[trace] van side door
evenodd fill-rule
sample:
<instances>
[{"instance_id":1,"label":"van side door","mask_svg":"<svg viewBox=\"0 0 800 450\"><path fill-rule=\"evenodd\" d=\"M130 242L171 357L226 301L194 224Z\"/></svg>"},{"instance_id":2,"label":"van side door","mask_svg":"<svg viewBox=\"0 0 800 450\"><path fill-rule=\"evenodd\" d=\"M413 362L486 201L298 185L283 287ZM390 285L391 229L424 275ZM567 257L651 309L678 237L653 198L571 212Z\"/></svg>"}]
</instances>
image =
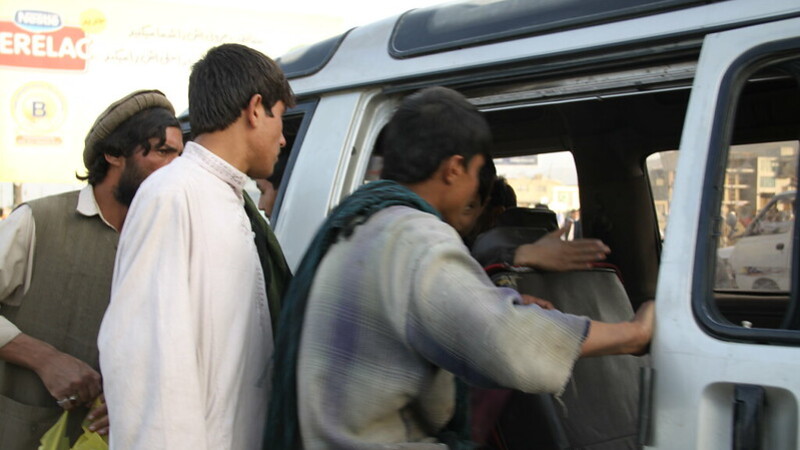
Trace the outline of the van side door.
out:
<instances>
[{"instance_id":1,"label":"van side door","mask_svg":"<svg viewBox=\"0 0 800 450\"><path fill-rule=\"evenodd\" d=\"M773 290L734 289L716 284L715 275L724 241L728 245L724 227L726 213L731 210L752 218L775 196L797 189L800 111L800 19L794 18L708 35L704 41L681 140L676 179L659 276L656 303L656 333L652 346L652 398L650 419L642 431L646 449L728 449L733 448L798 449L798 396L800 392L800 328L798 324L798 227L794 226L796 206L792 201L790 241L787 285ZM775 161L774 170L762 173L754 168L769 158ZM731 181L734 171L741 176L736 184ZM746 274L731 273L740 282Z\"/></svg>"}]
</instances>

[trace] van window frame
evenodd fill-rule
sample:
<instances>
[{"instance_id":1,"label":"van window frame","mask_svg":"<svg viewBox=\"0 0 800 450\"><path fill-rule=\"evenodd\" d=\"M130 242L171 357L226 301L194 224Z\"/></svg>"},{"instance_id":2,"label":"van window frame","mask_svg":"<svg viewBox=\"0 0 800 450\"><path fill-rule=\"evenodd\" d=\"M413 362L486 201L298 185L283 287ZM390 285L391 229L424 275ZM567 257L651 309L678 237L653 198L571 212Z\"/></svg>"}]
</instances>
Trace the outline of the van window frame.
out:
<instances>
[{"instance_id":1,"label":"van window frame","mask_svg":"<svg viewBox=\"0 0 800 450\"><path fill-rule=\"evenodd\" d=\"M719 169L725 166L734 128L734 117L732 112L736 110L743 87L749 76L761 69L788 57L795 59L800 58L800 38L792 38L767 43L753 48L740 55L727 69L721 81L712 126L709 157L701 195L701 211L717 211L721 201L724 171ZM700 214L694 260L695 274L692 283L692 308L695 319L703 330L712 336L722 340L755 344L777 344L791 346L800 346L800 330L784 329L747 328L727 322L717 310L714 301L714 271L706 268L716 266L716 228L719 224L716 214ZM798 313L798 280L798 244L793 251L792 279L787 316ZM797 244L798 231L795 225L794 238ZM791 317L791 321L796 322L798 317Z\"/></svg>"},{"instance_id":2,"label":"van window frame","mask_svg":"<svg viewBox=\"0 0 800 450\"><path fill-rule=\"evenodd\" d=\"M273 227L278 223L281 209L289 182L305 136L317 106L319 99L316 98L312 99L306 99L298 101L296 105L285 112L283 116L284 120L298 116L302 117L300 126L291 148L289 157L281 179L274 205L271 219Z\"/></svg>"}]
</instances>

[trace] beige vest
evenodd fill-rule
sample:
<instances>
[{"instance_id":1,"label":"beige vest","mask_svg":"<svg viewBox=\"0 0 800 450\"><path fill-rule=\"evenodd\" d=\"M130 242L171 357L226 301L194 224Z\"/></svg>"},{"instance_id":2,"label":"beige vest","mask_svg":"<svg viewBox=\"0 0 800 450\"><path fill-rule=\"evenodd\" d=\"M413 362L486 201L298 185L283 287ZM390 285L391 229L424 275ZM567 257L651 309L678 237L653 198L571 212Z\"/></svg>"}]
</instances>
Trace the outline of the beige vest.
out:
<instances>
[{"instance_id":1,"label":"beige vest","mask_svg":"<svg viewBox=\"0 0 800 450\"><path fill-rule=\"evenodd\" d=\"M118 233L103 223L99 216L87 217L76 212L79 191L74 191L29 202L35 223L35 247L31 285L19 307L3 306L3 314L24 333L52 345L60 351L76 357L98 370L97 334L109 300ZM52 426L62 411L35 373L16 365L0 361L0 448L7 450L37 448L39 437ZM84 412L71 415L73 428L82 418Z\"/></svg>"}]
</instances>

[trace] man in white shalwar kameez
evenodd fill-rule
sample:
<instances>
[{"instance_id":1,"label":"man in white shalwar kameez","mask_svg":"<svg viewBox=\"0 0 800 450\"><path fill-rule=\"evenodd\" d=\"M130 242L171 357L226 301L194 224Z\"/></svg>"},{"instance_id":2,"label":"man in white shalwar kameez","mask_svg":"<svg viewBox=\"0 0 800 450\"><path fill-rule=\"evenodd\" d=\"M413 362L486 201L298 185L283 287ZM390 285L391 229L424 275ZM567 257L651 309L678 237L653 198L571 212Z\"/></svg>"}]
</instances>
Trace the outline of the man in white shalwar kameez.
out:
<instances>
[{"instance_id":1,"label":"man in white shalwar kameez","mask_svg":"<svg viewBox=\"0 0 800 450\"><path fill-rule=\"evenodd\" d=\"M190 120L196 139L186 144L184 156L165 172L143 184L131 208L118 249L110 303L98 339L111 427L110 445L112 449L260 449L270 387L269 362L272 351L271 310L286 281L285 261L276 243L263 252L255 235L258 227L246 207L255 208L242 189L248 177L263 178L270 176L285 140L282 133L282 113L293 104L293 95L282 72L270 58L243 45L227 44L212 49L193 68L189 86ZM277 243L268 228L268 242Z\"/></svg>"}]
</instances>

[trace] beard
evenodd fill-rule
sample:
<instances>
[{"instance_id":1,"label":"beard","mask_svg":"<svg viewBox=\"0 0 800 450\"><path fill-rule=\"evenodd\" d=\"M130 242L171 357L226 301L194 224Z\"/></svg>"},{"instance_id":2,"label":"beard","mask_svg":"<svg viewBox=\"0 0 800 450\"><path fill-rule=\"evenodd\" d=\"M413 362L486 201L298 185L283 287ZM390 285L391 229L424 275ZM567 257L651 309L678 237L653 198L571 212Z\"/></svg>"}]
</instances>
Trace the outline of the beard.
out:
<instances>
[{"instance_id":1,"label":"beard","mask_svg":"<svg viewBox=\"0 0 800 450\"><path fill-rule=\"evenodd\" d=\"M139 187L147 176L137 163L131 158L127 158L125 168L122 173L118 184L114 190L114 197L122 204L126 206L130 206L135 195Z\"/></svg>"}]
</instances>

